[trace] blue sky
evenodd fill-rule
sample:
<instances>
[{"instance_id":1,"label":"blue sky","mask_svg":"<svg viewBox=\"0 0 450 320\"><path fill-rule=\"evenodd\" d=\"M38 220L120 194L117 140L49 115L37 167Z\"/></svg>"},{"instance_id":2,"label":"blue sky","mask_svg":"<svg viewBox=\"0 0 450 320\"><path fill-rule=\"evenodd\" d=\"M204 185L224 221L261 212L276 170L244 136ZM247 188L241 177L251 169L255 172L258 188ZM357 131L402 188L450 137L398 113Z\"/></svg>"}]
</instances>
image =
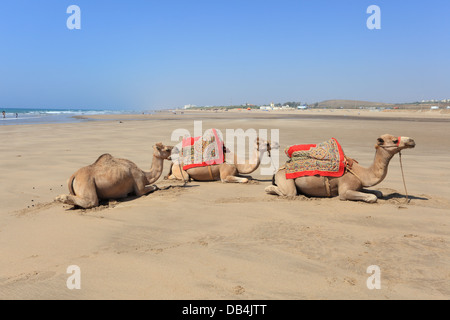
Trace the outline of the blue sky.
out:
<instances>
[{"instance_id":1,"label":"blue sky","mask_svg":"<svg viewBox=\"0 0 450 320\"><path fill-rule=\"evenodd\" d=\"M398 102L450 98L450 1L360 0L187 0L131 1L107 0L1 0L0 5L0 107L88 108L141 110L162 107L179 107L186 104L205 105L223 105L248 103L261 104L291 101L314 102L329 99L353 99L388 102ZM81 8L81 30L70 30L66 27L67 9L73 3ZM369 30L366 26L368 5L377 4L381 10L381 30Z\"/></svg>"}]
</instances>

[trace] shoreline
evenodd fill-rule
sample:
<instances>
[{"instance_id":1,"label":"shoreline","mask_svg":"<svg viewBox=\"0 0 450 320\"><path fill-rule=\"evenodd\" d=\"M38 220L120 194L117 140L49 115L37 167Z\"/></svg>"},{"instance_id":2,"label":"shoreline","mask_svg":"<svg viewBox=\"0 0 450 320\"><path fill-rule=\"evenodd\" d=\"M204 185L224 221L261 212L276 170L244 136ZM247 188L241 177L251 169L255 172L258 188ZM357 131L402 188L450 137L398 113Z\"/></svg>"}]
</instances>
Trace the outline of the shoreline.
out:
<instances>
[{"instance_id":1,"label":"shoreline","mask_svg":"<svg viewBox=\"0 0 450 320\"><path fill-rule=\"evenodd\" d=\"M188 110L160 111L153 114L126 114L104 115L88 115L74 116L74 118L84 120L138 121L151 120L159 120L163 121L176 120L212 120L216 119L229 120L235 120L239 119L246 120L271 119L288 120L356 120L389 121L435 122L450 122L450 112L446 112L440 113L432 111L423 111L389 110L389 112L376 112L368 110L355 110L351 109L341 110L342 109L330 110L324 110L281 111L268 111L253 110L249 111L245 110L239 111L234 110L226 111L200 111Z\"/></svg>"}]
</instances>

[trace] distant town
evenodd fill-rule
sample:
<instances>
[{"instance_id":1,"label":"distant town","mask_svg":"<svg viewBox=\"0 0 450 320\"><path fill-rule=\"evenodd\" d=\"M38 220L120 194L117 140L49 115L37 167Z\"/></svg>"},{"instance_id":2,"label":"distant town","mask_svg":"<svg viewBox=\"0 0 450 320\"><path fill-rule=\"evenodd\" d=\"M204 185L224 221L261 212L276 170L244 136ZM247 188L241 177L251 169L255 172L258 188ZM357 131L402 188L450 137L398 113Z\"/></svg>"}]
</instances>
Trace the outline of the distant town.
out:
<instances>
[{"instance_id":1,"label":"distant town","mask_svg":"<svg viewBox=\"0 0 450 320\"><path fill-rule=\"evenodd\" d=\"M294 102L276 103L272 102L266 105L258 105L247 103L240 105L218 106L199 106L188 104L183 107L177 109L192 110L219 110L224 111L232 109L251 110L273 111L292 110L321 109L363 109L386 110L404 109L413 110L431 110L450 109L450 99L443 99L439 100L435 99L423 100L419 102L401 103L387 103L351 100L327 100L310 104L302 102Z\"/></svg>"}]
</instances>

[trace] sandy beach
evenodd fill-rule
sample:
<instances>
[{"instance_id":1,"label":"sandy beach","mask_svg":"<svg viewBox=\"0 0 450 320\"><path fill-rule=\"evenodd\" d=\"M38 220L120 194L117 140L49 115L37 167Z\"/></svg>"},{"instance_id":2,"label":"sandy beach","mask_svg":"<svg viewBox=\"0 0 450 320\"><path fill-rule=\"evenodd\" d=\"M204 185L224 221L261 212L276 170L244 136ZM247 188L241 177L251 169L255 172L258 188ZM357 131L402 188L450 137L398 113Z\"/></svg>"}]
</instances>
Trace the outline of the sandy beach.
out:
<instances>
[{"instance_id":1,"label":"sandy beach","mask_svg":"<svg viewBox=\"0 0 450 320\"><path fill-rule=\"evenodd\" d=\"M352 110L280 113L254 112L195 112L159 113L152 115L103 115L87 117L96 120L75 123L1 126L0 217L0 299L284 299L450 299L450 293L450 129L450 114L417 111L379 112ZM398 156L391 161L387 178L374 189L384 192L384 198L373 204L298 196L292 200L265 194L264 188L271 184L271 176L255 171L249 184L224 184L220 182L192 182L183 188L181 182L163 180L171 164L166 160L163 174L156 184L162 188L172 186L143 197L108 202L95 209L81 210L52 201L57 195L68 193L67 180L76 170L92 163L103 153L131 160L144 170L150 169L153 145L158 142L170 145L177 144L169 138L175 129L184 128L193 132L193 120L203 120L203 129L280 129L280 165L287 159L282 150L291 144L318 143L333 137L339 141L347 154L366 167L373 163L375 140L384 133L414 138L417 148L403 151L403 162L410 203L404 204L404 191ZM65 284L70 275L66 272L70 265L79 266L81 271L81 290L69 290ZM369 290L366 284L368 278L367 267L378 265L381 271L381 290Z\"/></svg>"}]
</instances>

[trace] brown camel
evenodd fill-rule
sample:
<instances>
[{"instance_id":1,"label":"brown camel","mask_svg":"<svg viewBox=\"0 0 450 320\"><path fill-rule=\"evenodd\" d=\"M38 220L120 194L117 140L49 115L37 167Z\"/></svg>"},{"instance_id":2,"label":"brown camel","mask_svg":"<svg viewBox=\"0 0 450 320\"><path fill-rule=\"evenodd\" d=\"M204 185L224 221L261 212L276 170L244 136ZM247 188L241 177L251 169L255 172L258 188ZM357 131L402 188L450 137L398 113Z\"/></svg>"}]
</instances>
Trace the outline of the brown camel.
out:
<instances>
[{"instance_id":1,"label":"brown camel","mask_svg":"<svg viewBox=\"0 0 450 320\"><path fill-rule=\"evenodd\" d=\"M170 180L183 180L187 181L192 178L193 180L200 181L211 181L220 180L225 183L248 183L248 178L239 177L236 175L243 174L249 174L257 170L261 162L262 157L266 151L270 157L272 149L278 149L279 147L278 143L273 143L257 138L254 147L252 155L250 159L243 161L237 158L237 155L226 149L229 154L234 159L234 163L226 163L201 167L190 168L186 171L182 170L183 164L176 160L172 165L168 178Z\"/></svg>"},{"instance_id":2,"label":"brown camel","mask_svg":"<svg viewBox=\"0 0 450 320\"><path fill-rule=\"evenodd\" d=\"M130 194L141 196L157 190L156 186L150 185L158 180L162 173L164 159L170 159L171 151L173 147L169 146L164 146L161 142L152 147L154 151L152 165L149 172L145 172L140 169L131 161L124 159L115 158L109 154L103 154L92 164L82 168L73 174L69 180L68 184L70 195L60 195L54 200L67 204L78 206L84 208L90 208L98 206L100 199L118 199L127 197Z\"/></svg>"},{"instance_id":3,"label":"brown camel","mask_svg":"<svg viewBox=\"0 0 450 320\"><path fill-rule=\"evenodd\" d=\"M408 137L396 137L386 134L377 139L376 152L374 162L369 168L365 168L354 162L351 172L346 170L343 176L326 178L318 176L307 176L294 179L286 179L285 170L281 168L274 176L273 185L266 187L265 191L269 194L284 196L294 196L298 193L303 195L316 197L339 196L340 200L356 200L373 203L383 196L381 192L374 190L368 190L362 188L375 186L384 180L387 174L389 162L395 154L404 149L416 147L414 140Z\"/></svg>"}]
</instances>

